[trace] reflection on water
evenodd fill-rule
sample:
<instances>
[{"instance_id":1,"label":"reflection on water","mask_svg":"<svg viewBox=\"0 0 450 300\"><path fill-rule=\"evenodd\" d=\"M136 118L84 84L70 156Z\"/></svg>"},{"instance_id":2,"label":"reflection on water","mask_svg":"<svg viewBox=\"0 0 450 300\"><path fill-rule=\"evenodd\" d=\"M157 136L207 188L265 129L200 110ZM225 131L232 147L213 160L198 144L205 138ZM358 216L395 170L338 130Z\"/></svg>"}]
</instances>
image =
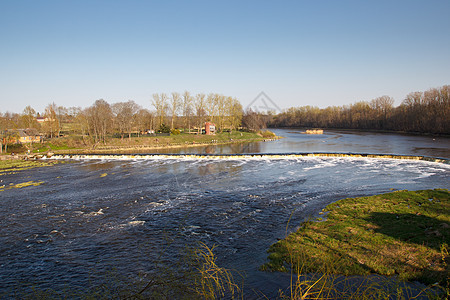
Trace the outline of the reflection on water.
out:
<instances>
[{"instance_id":1,"label":"reflection on water","mask_svg":"<svg viewBox=\"0 0 450 300\"><path fill-rule=\"evenodd\" d=\"M222 154L249 153L263 153L261 146L263 142L256 142L252 143L241 143L222 145L214 145L191 147L182 148L160 149L155 149L151 151L151 153L166 154ZM137 153L149 153L150 150L139 150L133 152Z\"/></svg>"},{"instance_id":2,"label":"reflection on water","mask_svg":"<svg viewBox=\"0 0 450 300\"><path fill-rule=\"evenodd\" d=\"M185 154L189 153L198 154L223 154L246 153L281 153L304 152L353 153L365 153L430 156L435 157L450 158L450 138L446 137L406 135L400 134L351 131L325 130L323 135L310 135L302 133L305 130L287 129L271 129L274 133L285 138L275 141L226 145L211 145L204 147L176 148L163 150L158 149L150 151L153 153L170 153ZM138 153L148 153L148 150L144 150Z\"/></svg>"}]
</instances>

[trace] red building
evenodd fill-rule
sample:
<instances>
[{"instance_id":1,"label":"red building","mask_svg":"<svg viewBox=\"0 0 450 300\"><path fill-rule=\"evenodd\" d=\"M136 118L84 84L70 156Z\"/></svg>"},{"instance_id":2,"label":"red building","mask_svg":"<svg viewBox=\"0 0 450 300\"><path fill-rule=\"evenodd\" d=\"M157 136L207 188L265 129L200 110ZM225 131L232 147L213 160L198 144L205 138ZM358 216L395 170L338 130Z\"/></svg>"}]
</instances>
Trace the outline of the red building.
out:
<instances>
[{"instance_id":1,"label":"red building","mask_svg":"<svg viewBox=\"0 0 450 300\"><path fill-rule=\"evenodd\" d=\"M206 122L205 125L205 134L208 135L214 135L216 130L215 124L210 122Z\"/></svg>"}]
</instances>

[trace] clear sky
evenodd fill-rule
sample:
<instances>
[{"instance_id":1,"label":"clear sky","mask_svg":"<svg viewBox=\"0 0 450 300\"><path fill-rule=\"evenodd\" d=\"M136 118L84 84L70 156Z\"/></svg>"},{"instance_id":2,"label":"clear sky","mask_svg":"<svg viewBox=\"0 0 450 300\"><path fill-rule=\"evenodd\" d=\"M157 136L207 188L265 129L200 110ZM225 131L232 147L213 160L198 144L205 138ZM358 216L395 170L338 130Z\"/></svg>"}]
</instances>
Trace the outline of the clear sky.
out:
<instances>
[{"instance_id":1,"label":"clear sky","mask_svg":"<svg viewBox=\"0 0 450 300\"><path fill-rule=\"evenodd\" d=\"M0 112L22 112L27 104L41 112L51 102L68 107L73 106L88 107L98 99L104 99L110 103L132 100L146 108L152 108L150 100L153 93L189 91L193 94L214 92L237 97L245 107L263 90L280 108L309 105L324 107L331 105L344 105L385 95L393 96L397 106L409 92L423 91L450 83L450 0L328 1L198 1L96 0L48 1L0 0Z\"/></svg>"}]
</instances>

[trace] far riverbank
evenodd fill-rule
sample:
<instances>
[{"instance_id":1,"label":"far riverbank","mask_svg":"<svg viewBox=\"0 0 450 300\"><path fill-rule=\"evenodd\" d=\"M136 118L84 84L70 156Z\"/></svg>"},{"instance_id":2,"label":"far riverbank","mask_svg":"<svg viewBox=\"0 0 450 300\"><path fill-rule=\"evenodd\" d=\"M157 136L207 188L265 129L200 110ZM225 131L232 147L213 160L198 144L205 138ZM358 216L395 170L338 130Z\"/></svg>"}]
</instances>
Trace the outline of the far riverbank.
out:
<instances>
[{"instance_id":1,"label":"far riverbank","mask_svg":"<svg viewBox=\"0 0 450 300\"><path fill-rule=\"evenodd\" d=\"M271 132L267 130L256 132L243 132L239 131L229 132L224 132L213 135L179 134L166 136L162 135L153 136L145 135L137 137L114 138L110 138L104 143L99 143L93 144L88 140L80 136L69 136L50 139L42 143L27 144L10 146L8 153L4 153L0 155L0 159L15 159L38 158L55 154L76 154L111 153L121 154L140 153L176 153L185 149L214 147L228 145L248 144L276 140L280 138Z\"/></svg>"}]
</instances>

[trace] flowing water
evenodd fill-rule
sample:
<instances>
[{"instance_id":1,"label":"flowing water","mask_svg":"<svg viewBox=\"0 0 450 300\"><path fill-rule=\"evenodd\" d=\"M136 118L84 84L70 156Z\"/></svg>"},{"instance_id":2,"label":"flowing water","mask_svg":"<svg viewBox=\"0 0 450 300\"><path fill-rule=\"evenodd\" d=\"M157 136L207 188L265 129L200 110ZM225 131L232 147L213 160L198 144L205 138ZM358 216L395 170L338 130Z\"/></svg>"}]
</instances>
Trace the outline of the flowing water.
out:
<instances>
[{"instance_id":1,"label":"flowing water","mask_svg":"<svg viewBox=\"0 0 450 300\"><path fill-rule=\"evenodd\" d=\"M445 163L385 158L378 159L361 157L320 157L271 155L214 157L176 156L131 156L106 156L87 159L79 157L70 163L29 170L2 176L4 185L29 181L43 181L42 185L0 191L0 294L10 294L16 286L33 283L43 288L61 290L65 288L86 288L101 283L111 270L132 280L138 280L138 274L152 272L156 261L173 263L186 246L196 246L199 241L215 248L219 265L245 272L246 296L256 297L253 290L260 290L270 297L288 283L288 275L257 271L266 260L268 247L298 226L300 222L315 216L328 204L343 198L375 194L401 189L449 188L450 165ZM278 134L286 136L283 140L262 143L182 150L177 151L225 153L238 152L244 153L325 152L354 152L436 156L449 158L449 140L442 138L368 134L351 148L351 142L362 138L361 134L337 133L320 136L306 136L294 131L278 130Z\"/></svg>"},{"instance_id":2,"label":"flowing water","mask_svg":"<svg viewBox=\"0 0 450 300\"><path fill-rule=\"evenodd\" d=\"M446 137L403 135L399 134L375 133L335 130L327 130L321 135L313 135L303 134L304 130L294 129L272 129L277 135L285 138L274 142L266 142L203 147L162 150L155 150L154 153L175 153L179 154L192 153L228 154L243 153L281 153L304 152L354 153L369 153L384 154L417 155L439 157L450 159L450 138Z\"/></svg>"}]
</instances>

